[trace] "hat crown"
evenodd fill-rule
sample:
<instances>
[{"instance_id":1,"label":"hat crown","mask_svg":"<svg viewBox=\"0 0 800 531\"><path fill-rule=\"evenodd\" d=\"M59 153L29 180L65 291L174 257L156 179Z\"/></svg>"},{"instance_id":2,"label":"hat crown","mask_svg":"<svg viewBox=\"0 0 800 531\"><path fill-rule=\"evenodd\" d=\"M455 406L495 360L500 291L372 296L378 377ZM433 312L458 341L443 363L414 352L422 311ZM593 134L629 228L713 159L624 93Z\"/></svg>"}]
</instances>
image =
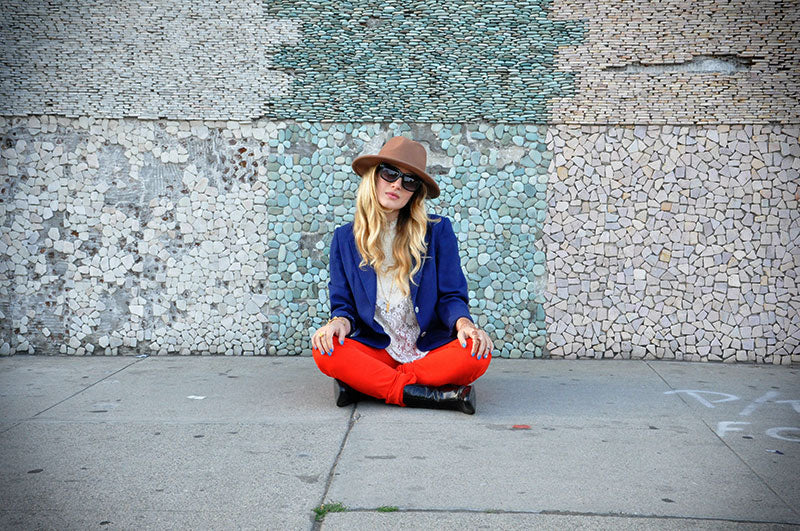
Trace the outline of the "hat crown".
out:
<instances>
[{"instance_id":1,"label":"hat crown","mask_svg":"<svg viewBox=\"0 0 800 531\"><path fill-rule=\"evenodd\" d=\"M426 151L423 145L419 143L402 136L397 136L388 140L379 152L379 156L389 158L399 162L403 162L407 166L416 170L420 169L424 172L426 168L427 156Z\"/></svg>"}]
</instances>

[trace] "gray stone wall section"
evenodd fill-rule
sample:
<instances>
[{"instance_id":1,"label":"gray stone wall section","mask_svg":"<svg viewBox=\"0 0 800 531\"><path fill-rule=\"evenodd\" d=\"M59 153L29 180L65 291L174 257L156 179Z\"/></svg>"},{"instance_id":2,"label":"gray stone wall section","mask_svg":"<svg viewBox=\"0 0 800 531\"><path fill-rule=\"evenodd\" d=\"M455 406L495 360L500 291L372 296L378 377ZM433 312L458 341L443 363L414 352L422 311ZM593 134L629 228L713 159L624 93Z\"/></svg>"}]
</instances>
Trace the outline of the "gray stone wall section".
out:
<instances>
[{"instance_id":1,"label":"gray stone wall section","mask_svg":"<svg viewBox=\"0 0 800 531\"><path fill-rule=\"evenodd\" d=\"M291 19L269 20L264 17L262 2L248 0L172 2L153 0L136 0L128 2L86 2L79 0L52 1L3 1L0 38L0 114L17 116L51 114L75 117L79 116L157 118L248 120L268 114L270 102L286 92L291 75L274 68L271 56L280 45L297 43L298 31Z\"/></svg>"},{"instance_id":2,"label":"gray stone wall section","mask_svg":"<svg viewBox=\"0 0 800 531\"><path fill-rule=\"evenodd\" d=\"M549 274L546 310L550 354L555 357L661 358L700 361L748 361L784 364L800 361L800 139L798 126L745 126L701 127L643 126L632 127L556 126L549 128L548 149L553 149L548 220L543 230Z\"/></svg>"}]
</instances>

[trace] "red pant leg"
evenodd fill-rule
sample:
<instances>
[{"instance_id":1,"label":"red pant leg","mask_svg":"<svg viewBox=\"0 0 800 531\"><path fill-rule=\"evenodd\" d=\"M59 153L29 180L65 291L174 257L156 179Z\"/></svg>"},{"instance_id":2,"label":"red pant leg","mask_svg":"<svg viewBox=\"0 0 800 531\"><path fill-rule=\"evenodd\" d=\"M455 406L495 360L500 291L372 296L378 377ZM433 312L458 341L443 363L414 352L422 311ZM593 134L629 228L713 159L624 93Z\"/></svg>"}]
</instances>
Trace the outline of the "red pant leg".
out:
<instances>
[{"instance_id":1,"label":"red pant leg","mask_svg":"<svg viewBox=\"0 0 800 531\"><path fill-rule=\"evenodd\" d=\"M431 350L424 358L404 365L400 368L405 372L416 374L416 383L431 386L440 386L448 384L468 385L484 374L490 364L490 356L478 360L476 355L471 357L472 340L468 338L466 348L461 346L460 341L456 339L436 349Z\"/></svg>"},{"instance_id":2,"label":"red pant leg","mask_svg":"<svg viewBox=\"0 0 800 531\"><path fill-rule=\"evenodd\" d=\"M398 369L399 363L395 360L383 349L376 349L346 337L341 346L335 338L332 356L324 355L318 350L313 350L313 357L320 370L328 376L341 380L360 392L382 399L389 403L402 405L403 387L416 382L416 375Z\"/></svg>"}]
</instances>

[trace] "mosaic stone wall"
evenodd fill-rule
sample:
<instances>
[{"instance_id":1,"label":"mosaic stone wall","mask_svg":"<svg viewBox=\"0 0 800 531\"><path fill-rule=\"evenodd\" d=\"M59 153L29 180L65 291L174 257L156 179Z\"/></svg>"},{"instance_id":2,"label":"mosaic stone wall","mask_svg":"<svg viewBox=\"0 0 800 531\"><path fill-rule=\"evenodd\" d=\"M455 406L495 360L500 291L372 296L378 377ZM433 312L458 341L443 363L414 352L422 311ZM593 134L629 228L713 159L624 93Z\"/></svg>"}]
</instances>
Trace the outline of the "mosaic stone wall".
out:
<instances>
[{"instance_id":1,"label":"mosaic stone wall","mask_svg":"<svg viewBox=\"0 0 800 531\"><path fill-rule=\"evenodd\" d=\"M785 2L523 0L519 2L369 0L348 6L299 0L167 3L162 0L139 0L123 3L4 1L0 37L0 259L0 355L17 352L83 354L306 354L308 332L327 318L327 251L332 228L351 219L357 178L348 166L359 153L375 153L388 135L406 134L429 147L431 171L444 187L429 209L454 220L477 322L496 337L497 354L508 357L621 357L788 364L800 361L798 224L799 10Z\"/></svg>"},{"instance_id":2,"label":"mosaic stone wall","mask_svg":"<svg viewBox=\"0 0 800 531\"><path fill-rule=\"evenodd\" d=\"M46 115L224 120L289 119L300 121L373 122L409 121L429 123L479 121L541 123L546 119L549 99L570 96L573 73L555 69L555 53L561 47L580 43L583 21L551 20L550 0L488 1L370 0L348 4L312 1L199 0L177 4L160 0L137 0L120 4L71 0L54 3L41 0L11 0L3 3L4 21L0 26L0 61L9 67L0 70L0 115Z\"/></svg>"},{"instance_id":3,"label":"mosaic stone wall","mask_svg":"<svg viewBox=\"0 0 800 531\"><path fill-rule=\"evenodd\" d=\"M0 58L7 67L0 71L0 115L42 115L226 120L289 119L293 120L448 122L487 121L524 123L629 124L800 123L800 11L791 3L757 0L714 1L525 0L517 2L371 0L350 5L348 10L334 3L304 1L200 0L177 5L159 0L140 0L112 5L68 0L57 2L11 0L4 2L0 38Z\"/></svg>"},{"instance_id":4,"label":"mosaic stone wall","mask_svg":"<svg viewBox=\"0 0 800 531\"><path fill-rule=\"evenodd\" d=\"M189 2L166 2L162 0L133 0L122 2L88 2L81 0L3 0L0 38L0 115L50 115L153 119L160 118L224 120L250 120L269 114L272 100L286 92L293 75L276 67L271 57L284 44L298 43L298 26L290 19L266 19L261 3L251 0L193 0Z\"/></svg>"},{"instance_id":5,"label":"mosaic stone wall","mask_svg":"<svg viewBox=\"0 0 800 531\"><path fill-rule=\"evenodd\" d=\"M800 359L800 127L746 125L706 127L641 126L631 127L555 126L548 133L548 150L553 150L548 219L544 228L549 279L546 309L550 355L560 357L666 358L699 361L749 361L787 364Z\"/></svg>"},{"instance_id":6,"label":"mosaic stone wall","mask_svg":"<svg viewBox=\"0 0 800 531\"><path fill-rule=\"evenodd\" d=\"M551 11L552 19L585 21L581 42L559 48L555 63L557 70L573 72L574 91L552 103L549 123L598 124L733 124L800 123L800 11L796 2L778 2L770 0L667 0L651 1L629 0L554 0Z\"/></svg>"},{"instance_id":7,"label":"mosaic stone wall","mask_svg":"<svg viewBox=\"0 0 800 531\"><path fill-rule=\"evenodd\" d=\"M405 133L424 143L430 152L429 170L439 181L443 196L429 203L430 211L450 217L460 241L476 321L497 337L499 356L530 357L545 355L545 253L538 247L547 210L546 195L550 155L546 148L544 127L473 124L466 126L291 123L150 122L33 117L0 121L0 199L0 319L0 355L14 352L84 354L92 353L309 354L309 334L328 318L327 270L328 250L333 228L352 219L358 177L350 169L351 160L362 153L376 153L387 137Z\"/></svg>"},{"instance_id":8,"label":"mosaic stone wall","mask_svg":"<svg viewBox=\"0 0 800 531\"><path fill-rule=\"evenodd\" d=\"M445 2L432 2L428 0L369 0L350 4L344 10L341 3L302 0L291 2L265 1L267 15L278 20L289 20L298 24L305 39L325 44L321 46L284 45L274 58L275 64L296 74L288 93L277 100L273 111L279 116L294 116L309 120L449 122L482 121L537 123L546 120L549 100L571 96L572 73L556 71L554 60L557 48L580 43L583 32L583 21L552 20L551 0L452 0Z\"/></svg>"}]
</instances>

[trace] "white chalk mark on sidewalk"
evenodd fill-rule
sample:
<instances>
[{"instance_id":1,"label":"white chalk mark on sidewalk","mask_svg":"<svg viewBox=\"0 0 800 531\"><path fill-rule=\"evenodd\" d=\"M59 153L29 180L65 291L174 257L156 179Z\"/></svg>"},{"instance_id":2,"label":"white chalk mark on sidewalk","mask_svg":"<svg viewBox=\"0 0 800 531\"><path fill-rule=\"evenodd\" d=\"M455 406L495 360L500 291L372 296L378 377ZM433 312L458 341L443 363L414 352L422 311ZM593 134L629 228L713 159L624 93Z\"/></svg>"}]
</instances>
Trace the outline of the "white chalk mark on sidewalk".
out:
<instances>
[{"instance_id":1,"label":"white chalk mark on sidewalk","mask_svg":"<svg viewBox=\"0 0 800 531\"><path fill-rule=\"evenodd\" d=\"M769 436L781 440L792 442L800 442L800 428L794 427L777 427L766 430L766 434ZM795 436L789 436L783 432L794 432Z\"/></svg>"},{"instance_id":2,"label":"white chalk mark on sidewalk","mask_svg":"<svg viewBox=\"0 0 800 531\"><path fill-rule=\"evenodd\" d=\"M683 393L694 398L703 405L708 408L716 408L713 404L739 400L739 397L730 394L710 391L696 390L673 390L664 392L664 394L674 394ZM708 401L702 395L715 395L725 397L718 400Z\"/></svg>"},{"instance_id":3,"label":"white chalk mark on sidewalk","mask_svg":"<svg viewBox=\"0 0 800 531\"><path fill-rule=\"evenodd\" d=\"M769 391L749 404L740 412L740 416L748 416L754 411L762 404L769 401L776 397L780 394L774 391L773 391Z\"/></svg>"},{"instance_id":4,"label":"white chalk mark on sidewalk","mask_svg":"<svg viewBox=\"0 0 800 531\"><path fill-rule=\"evenodd\" d=\"M739 432L743 431L742 428L734 427L734 425L749 425L751 422L731 421L720 421L717 425L716 434L722 439L727 432Z\"/></svg>"},{"instance_id":5,"label":"white chalk mark on sidewalk","mask_svg":"<svg viewBox=\"0 0 800 531\"><path fill-rule=\"evenodd\" d=\"M800 413L800 400L781 400L774 403L779 404L787 403L791 405L796 412Z\"/></svg>"},{"instance_id":6,"label":"white chalk mark on sidewalk","mask_svg":"<svg viewBox=\"0 0 800 531\"><path fill-rule=\"evenodd\" d=\"M201 400L207 398L204 396L188 395L190 396L187 396L188 399Z\"/></svg>"}]
</instances>

